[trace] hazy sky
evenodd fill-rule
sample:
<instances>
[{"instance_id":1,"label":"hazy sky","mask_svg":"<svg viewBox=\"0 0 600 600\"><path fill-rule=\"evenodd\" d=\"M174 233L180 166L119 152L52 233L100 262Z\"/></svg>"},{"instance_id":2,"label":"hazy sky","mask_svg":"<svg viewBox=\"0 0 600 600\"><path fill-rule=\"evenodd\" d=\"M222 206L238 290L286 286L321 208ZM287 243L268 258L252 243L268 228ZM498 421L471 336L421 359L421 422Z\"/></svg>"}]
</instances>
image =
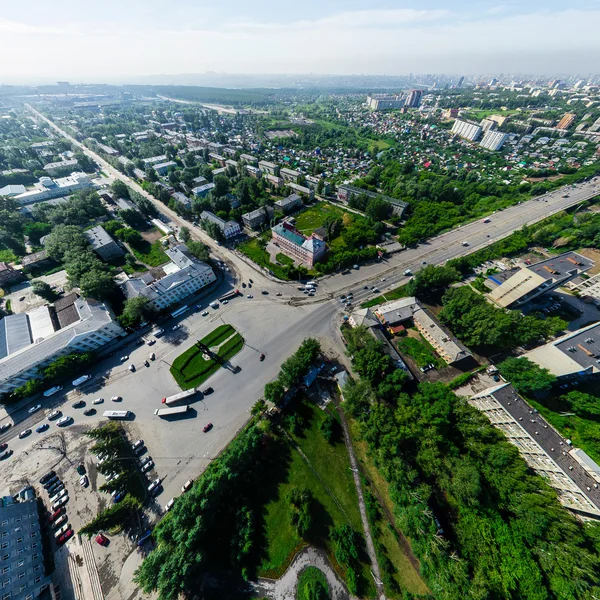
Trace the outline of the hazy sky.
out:
<instances>
[{"instance_id":1,"label":"hazy sky","mask_svg":"<svg viewBox=\"0 0 600 600\"><path fill-rule=\"evenodd\" d=\"M421 0L308 0L284 2L269 0L104 0L97 2L81 0L0 0L0 82L36 78L106 81L140 75L194 73L221 71L232 73L283 73L398 74L426 72L451 73L533 72L542 73L567 72L580 73L597 72L600 61L600 0L563 1L509 0L505 2Z\"/></svg>"}]
</instances>

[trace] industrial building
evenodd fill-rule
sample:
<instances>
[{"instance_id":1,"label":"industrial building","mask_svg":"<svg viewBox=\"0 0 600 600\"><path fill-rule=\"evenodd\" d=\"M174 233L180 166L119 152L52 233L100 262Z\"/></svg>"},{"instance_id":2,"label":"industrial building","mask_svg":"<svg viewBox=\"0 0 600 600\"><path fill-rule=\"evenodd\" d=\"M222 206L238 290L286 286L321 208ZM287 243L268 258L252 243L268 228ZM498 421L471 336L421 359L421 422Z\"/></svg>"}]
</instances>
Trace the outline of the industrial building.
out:
<instances>
[{"instance_id":1,"label":"industrial building","mask_svg":"<svg viewBox=\"0 0 600 600\"><path fill-rule=\"evenodd\" d=\"M15 196L15 200L21 204L29 204L46 200L63 197L82 189L96 187L90 180L87 174L82 172L74 172L70 176L56 179L55 180L45 176L40 178L38 183L34 184L34 189L30 189L23 193Z\"/></svg>"},{"instance_id":2,"label":"industrial building","mask_svg":"<svg viewBox=\"0 0 600 600\"><path fill-rule=\"evenodd\" d=\"M521 398L509 383L503 383L497 386L487 389L471 397L469 403L483 413L495 427L502 431L509 441L516 446L530 468L546 479L549 485L555 489L561 504L583 518L600 519L600 468L584 451L572 447L570 440L563 438L534 408Z\"/></svg>"},{"instance_id":3,"label":"industrial building","mask_svg":"<svg viewBox=\"0 0 600 600\"><path fill-rule=\"evenodd\" d=\"M549 292L565 284L590 269L594 265L593 261L574 252L567 252L557 256L543 260L535 264L505 271L489 276L488 281L491 285L496 286L488 295L489 299L500 307L505 308L519 306L541 295Z\"/></svg>"}]
</instances>

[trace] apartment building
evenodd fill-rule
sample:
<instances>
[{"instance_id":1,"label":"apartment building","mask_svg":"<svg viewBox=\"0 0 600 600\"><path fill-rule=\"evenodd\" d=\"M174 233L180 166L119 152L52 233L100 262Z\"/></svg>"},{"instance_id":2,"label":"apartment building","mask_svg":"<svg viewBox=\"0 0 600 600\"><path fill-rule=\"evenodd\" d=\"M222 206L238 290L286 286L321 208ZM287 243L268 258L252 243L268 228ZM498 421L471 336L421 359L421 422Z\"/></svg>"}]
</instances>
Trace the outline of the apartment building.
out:
<instances>
[{"instance_id":1,"label":"apartment building","mask_svg":"<svg viewBox=\"0 0 600 600\"><path fill-rule=\"evenodd\" d=\"M311 267L325 256L327 249L325 242L317 238L313 235L307 237L303 235L287 222L283 222L275 226L272 230L272 240L275 245L278 246L285 255L306 266Z\"/></svg>"},{"instance_id":2,"label":"apartment building","mask_svg":"<svg viewBox=\"0 0 600 600\"><path fill-rule=\"evenodd\" d=\"M84 232L85 237L86 237L95 253L103 260L108 261L124 256L125 252L122 248L102 226L99 225Z\"/></svg>"},{"instance_id":3,"label":"apartment building","mask_svg":"<svg viewBox=\"0 0 600 600\"><path fill-rule=\"evenodd\" d=\"M161 310L183 300L190 295L216 281L216 275L210 266L192 256L184 243L165 251L171 260L170 264L162 266L163 276L156 278L148 272L140 277L131 277L120 286L126 298L134 298L140 296L144 296L148 298L156 309Z\"/></svg>"},{"instance_id":4,"label":"apartment building","mask_svg":"<svg viewBox=\"0 0 600 600\"><path fill-rule=\"evenodd\" d=\"M423 90L414 89L407 95L406 100L404 106L408 108L417 108L420 106L423 94Z\"/></svg>"},{"instance_id":5,"label":"apartment building","mask_svg":"<svg viewBox=\"0 0 600 600\"><path fill-rule=\"evenodd\" d=\"M51 585L51 577L45 574L42 535L37 502L35 498L19 501L11 496L4 496L0 501L0 599L5 600L34 600L47 593L47 598L51 597L48 589Z\"/></svg>"},{"instance_id":6,"label":"apartment building","mask_svg":"<svg viewBox=\"0 0 600 600\"><path fill-rule=\"evenodd\" d=\"M558 123L556 127L557 129L566 130L572 126L576 119L577 115L574 113L565 113Z\"/></svg>"},{"instance_id":7,"label":"apartment building","mask_svg":"<svg viewBox=\"0 0 600 600\"><path fill-rule=\"evenodd\" d=\"M7 316L0 321L0 394L6 393L19 387L37 376L40 369L45 367L59 357L75 352L95 351L115 339L125 334L109 307L103 303L90 299L80 298L75 292L49 305L42 306L28 313L20 313Z\"/></svg>"},{"instance_id":8,"label":"apartment building","mask_svg":"<svg viewBox=\"0 0 600 600\"><path fill-rule=\"evenodd\" d=\"M166 174L171 167L176 167L177 163L173 161L168 161L159 163L153 165L153 168L158 175L162 176Z\"/></svg>"},{"instance_id":9,"label":"apartment building","mask_svg":"<svg viewBox=\"0 0 600 600\"><path fill-rule=\"evenodd\" d=\"M230 239L242 233L240 225L235 221L226 221L209 211L203 211L200 216L201 220L206 220L216 224L222 232L226 239Z\"/></svg>"},{"instance_id":10,"label":"apartment building","mask_svg":"<svg viewBox=\"0 0 600 600\"><path fill-rule=\"evenodd\" d=\"M42 168L50 175L55 175L65 171L65 169L70 169L71 171L75 171L78 165L78 161L75 159L66 160L47 164Z\"/></svg>"},{"instance_id":11,"label":"apartment building","mask_svg":"<svg viewBox=\"0 0 600 600\"><path fill-rule=\"evenodd\" d=\"M482 131L481 126L465 121L458 119L456 119L452 127L451 132L469 141L477 141L481 135Z\"/></svg>"},{"instance_id":12,"label":"apartment building","mask_svg":"<svg viewBox=\"0 0 600 600\"><path fill-rule=\"evenodd\" d=\"M367 97L367 107L374 111L398 109L403 108L405 105L406 98L401 94L396 95L380 94L372 94Z\"/></svg>"},{"instance_id":13,"label":"apartment building","mask_svg":"<svg viewBox=\"0 0 600 600\"><path fill-rule=\"evenodd\" d=\"M279 168L276 164L269 161L262 160L258 162L258 167L261 172L276 176L278 175Z\"/></svg>"},{"instance_id":14,"label":"apartment building","mask_svg":"<svg viewBox=\"0 0 600 600\"><path fill-rule=\"evenodd\" d=\"M484 135L482 140L480 143L480 147L485 148L492 151L496 151L500 150L508 138L508 134L492 130L488 130Z\"/></svg>"},{"instance_id":15,"label":"apartment building","mask_svg":"<svg viewBox=\"0 0 600 600\"><path fill-rule=\"evenodd\" d=\"M287 168L280 168L280 175L286 183L292 182L293 183L297 183L299 178L302 174L299 171Z\"/></svg>"},{"instance_id":16,"label":"apartment building","mask_svg":"<svg viewBox=\"0 0 600 600\"><path fill-rule=\"evenodd\" d=\"M273 204L277 207L285 214L290 214L293 210L302 206L302 199L299 194L294 193L283 199L277 201Z\"/></svg>"},{"instance_id":17,"label":"apartment building","mask_svg":"<svg viewBox=\"0 0 600 600\"><path fill-rule=\"evenodd\" d=\"M265 223L267 223L273 216L274 212L272 208L267 206L262 207L245 214L241 216L245 227L255 230Z\"/></svg>"},{"instance_id":18,"label":"apartment building","mask_svg":"<svg viewBox=\"0 0 600 600\"><path fill-rule=\"evenodd\" d=\"M545 478L550 486L555 489L561 504L582 518L600 519L600 468L584 451L572 447L571 442L563 437L530 405L520 396L509 383L504 383L485 390L471 397L468 402L480 411L489 419L493 426L500 430L512 444L516 446L526 462L537 474Z\"/></svg>"}]
</instances>

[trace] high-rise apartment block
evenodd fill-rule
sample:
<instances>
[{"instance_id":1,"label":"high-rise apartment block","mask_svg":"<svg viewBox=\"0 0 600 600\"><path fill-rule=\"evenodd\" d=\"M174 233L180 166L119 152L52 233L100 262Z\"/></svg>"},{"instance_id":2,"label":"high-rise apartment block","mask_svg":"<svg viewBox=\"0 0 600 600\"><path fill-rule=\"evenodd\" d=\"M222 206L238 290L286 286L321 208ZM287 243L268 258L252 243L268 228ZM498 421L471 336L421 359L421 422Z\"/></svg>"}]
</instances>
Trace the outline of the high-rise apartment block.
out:
<instances>
[{"instance_id":1,"label":"high-rise apartment block","mask_svg":"<svg viewBox=\"0 0 600 600\"><path fill-rule=\"evenodd\" d=\"M367 96L367 107L375 111L398 109L405 106L406 98L402 95L375 94Z\"/></svg>"},{"instance_id":2,"label":"high-rise apartment block","mask_svg":"<svg viewBox=\"0 0 600 600\"><path fill-rule=\"evenodd\" d=\"M572 126L576 118L576 114L572 113L566 113L557 124L557 129L561 129L565 130Z\"/></svg>"},{"instance_id":3,"label":"high-rise apartment block","mask_svg":"<svg viewBox=\"0 0 600 600\"><path fill-rule=\"evenodd\" d=\"M502 146L505 142L508 137L508 135L504 133L496 131L489 130L485 134L481 142L480 141L480 146L487 149L492 151L496 151L500 150Z\"/></svg>"},{"instance_id":4,"label":"high-rise apartment block","mask_svg":"<svg viewBox=\"0 0 600 600\"><path fill-rule=\"evenodd\" d=\"M405 106L409 108L416 108L420 106L423 94L422 90L415 89L411 91L408 95L406 99Z\"/></svg>"},{"instance_id":5,"label":"high-rise apartment block","mask_svg":"<svg viewBox=\"0 0 600 600\"><path fill-rule=\"evenodd\" d=\"M482 127L476 124L461 120L457 119L454 123L451 132L456 134L465 139L471 141L476 141L481 135L482 131Z\"/></svg>"}]
</instances>

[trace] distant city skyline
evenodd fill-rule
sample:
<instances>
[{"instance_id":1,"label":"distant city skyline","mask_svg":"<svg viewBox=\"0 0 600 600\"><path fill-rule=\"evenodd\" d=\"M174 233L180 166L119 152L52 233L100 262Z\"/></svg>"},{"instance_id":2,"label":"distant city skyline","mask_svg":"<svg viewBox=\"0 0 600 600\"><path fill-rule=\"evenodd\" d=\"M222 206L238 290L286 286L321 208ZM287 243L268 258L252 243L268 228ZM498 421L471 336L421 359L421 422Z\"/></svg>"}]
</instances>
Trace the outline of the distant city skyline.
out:
<instances>
[{"instance_id":1,"label":"distant city skyline","mask_svg":"<svg viewBox=\"0 0 600 600\"><path fill-rule=\"evenodd\" d=\"M464 0L451 3L433 0L426 4L399 0L331 0L326 3L309 0L291 6L269 1L251 3L233 0L223 4L198 0L173 0L167 5L156 0L105 0L101 6L68 0L25 0L4 6L0 18L0 82L24 82L43 79L116 82L138 77L209 72L299 74L303 73L397 75L416 73L485 73L504 72L550 74L594 72L600 59L600 41L597 36L600 17L598 2L583 0L575 9L553 0L543 3L538 0L472 3Z\"/></svg>"}]
</instances>

